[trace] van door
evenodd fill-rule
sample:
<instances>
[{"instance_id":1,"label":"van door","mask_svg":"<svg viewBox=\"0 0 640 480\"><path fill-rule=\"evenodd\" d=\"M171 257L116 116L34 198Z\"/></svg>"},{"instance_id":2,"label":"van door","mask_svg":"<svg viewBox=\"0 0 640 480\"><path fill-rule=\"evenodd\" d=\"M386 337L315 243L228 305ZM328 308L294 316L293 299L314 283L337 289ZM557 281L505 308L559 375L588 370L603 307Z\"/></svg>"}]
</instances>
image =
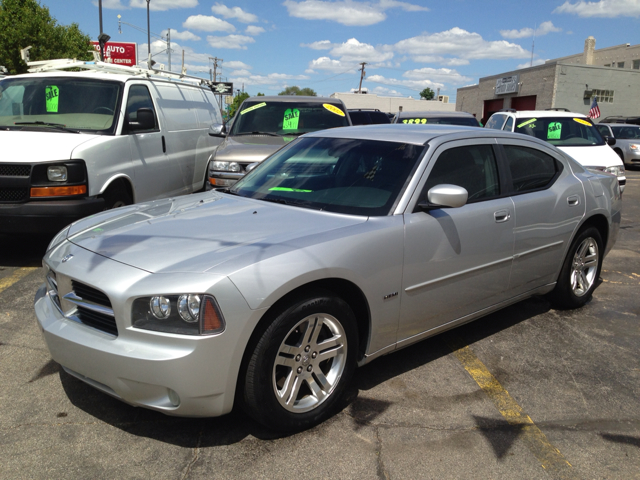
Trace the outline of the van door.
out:
<instances>
[{"instance_id":1,"label":"van door","mask_svg":"<svg viewBox=\"0 0 640 480\"><path fill-rule=\"evenodd\" d=\"M129 134L132 161L134 168L134 201L139 202L178 194L181 190L181 183L178 178L178 166L173 164L166 152L166 141L162 118L158 118L157 109L153 101L149 86L153 89L153 85L146 83L130 83L126 98L125 121L123 127L123 134ZM129 122L137 122L137 113L139 108L150 108L154 113L155 125L152 129L144 130L135 130L129 127Z\"/></svg>"}]
</instances>

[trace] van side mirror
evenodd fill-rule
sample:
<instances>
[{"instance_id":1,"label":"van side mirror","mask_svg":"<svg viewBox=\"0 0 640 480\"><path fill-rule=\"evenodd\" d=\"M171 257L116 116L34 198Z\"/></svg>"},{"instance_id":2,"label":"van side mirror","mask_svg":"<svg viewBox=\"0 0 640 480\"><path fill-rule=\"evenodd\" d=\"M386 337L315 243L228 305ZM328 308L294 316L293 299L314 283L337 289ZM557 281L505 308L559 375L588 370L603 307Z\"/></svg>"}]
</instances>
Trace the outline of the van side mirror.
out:
<instances>
[{"instance_id":1,"label":"van side mirror","mask_svg":"<svg viewBox=\"0 0 640 480\"><path fill-rule=\"evenodd\" d=\"M141 108L137 110L137 121L133 122L128 122L128 126L130 131L153 130L155 127L155 116L153 110L149 108Z\"/></svg>"},{"instance_id":2,"label":"van side mirror","mask_svg":"<svg viewBox=\"0 0 640 480\"><path fill-rule=\"evenodd\" d=\"M607 136L605 136L605 140L606 142L609 146L613 146L617 143L616 138Z\"/></svg>"},{"instance_id":3,"label":"van side mirror","mask_svg":"<svg viewBox=\"0 0 640 480\"><path fill-rule=\"evenodd\" d=\"M224 137L227 135L226 128L224 124L214 124L209 127L209 131L208 132L209 136L220 137Z\"/></svg>"}]
</instances>

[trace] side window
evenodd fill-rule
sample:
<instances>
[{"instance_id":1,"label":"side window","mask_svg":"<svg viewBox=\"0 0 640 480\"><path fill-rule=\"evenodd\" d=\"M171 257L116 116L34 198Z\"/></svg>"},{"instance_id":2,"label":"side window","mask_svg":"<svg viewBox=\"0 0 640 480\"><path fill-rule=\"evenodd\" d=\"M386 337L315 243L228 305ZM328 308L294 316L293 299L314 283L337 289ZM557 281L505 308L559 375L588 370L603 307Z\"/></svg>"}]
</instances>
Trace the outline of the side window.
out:
<instances>
[{"instance_id":1,"label":"side window","mask_svg":"<svg viewBox=\"0 0 640 480\"><path fill-rule=\"evenodd\" d=\"M508 116L507 121L504 126L503 129L503 130L511 132L512 130L513 132L513 124L514 122L513 117Z\"/></svg>"},{"instance_id":2,"label":"side window","mask_svg":"<svg viewBox=\"0 0 640 480\"><path fill-rule=\"evenodd\" d=\"M493 148L489 145L474 145L448 149L440 154L433 168L430 173L421 198L426 199L428 190L433 187L440 184L452 184L465 188L469 194L468 202L483 200L498 196L500 192L497 166Z\"/></svg>"},{"instance_id":3,"label":"side window","mask_svg":"<svg viewBox=\"0 0 640 480\"><path fill-rule=\"evenodd\" d=\"M155 113L155 109L147 86L143 85L132 85L129 90L129 91L126 109L126 116L128 120L133 122L137 121L137 111L141 108L148 108L152 110L156 119L156 130L157 128L157 117Z\"/></svg>"},{"instance_id":4,"label":"side window","mask_svg":"<svg viewBox=\"0 0 640 480\"><path fill-rule=\"evenodd\" d=\"M522 193L541 189L549 186L561 170L561 165L551 156L541 151L532 148L510 145L503 145L504 150L510 170L514 189L518 193Z\"/></svg>"},{"instance_id":5,"label":"side window","mask_svg":"<svg viewBox=\"0 0 640 480\"><path fill-rule=\"evenodd\" d=\"M606 136L610 137L611 135L611 134L608 127L603 125L595 125L596 129L599 131L602 136Z\"/></svg>"},{"instance_id":6,"label":"side window","mask_svg":"<svg viewBox=\"0 0 640 480\"><path fill-rule=\"evenodd\" d=\"M505 119L505 115L501 114L495 114L490 117L485 126L485 128L500 129L502 128L503 123Z\"/></svg>"}]
</instances>

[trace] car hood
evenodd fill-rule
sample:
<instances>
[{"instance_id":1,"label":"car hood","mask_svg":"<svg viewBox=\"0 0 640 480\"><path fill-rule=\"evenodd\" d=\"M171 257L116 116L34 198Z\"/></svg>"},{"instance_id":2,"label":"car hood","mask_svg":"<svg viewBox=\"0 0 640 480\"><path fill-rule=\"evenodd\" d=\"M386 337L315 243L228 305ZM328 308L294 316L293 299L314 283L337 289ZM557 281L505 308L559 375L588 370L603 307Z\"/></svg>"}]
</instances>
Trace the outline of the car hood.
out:
<instances>
[{"instance_id":1,"label":"car hood","mask_svg":"<svg viewBox=\"0 0 640 480\"><path fill-rule=\"evenodd\" d=\"M214 160L219 161L252 162L260 162L280 148L298 137L295 136L287 137L276 137L264 135L245 135L241 136L231 136L226 138L217 149Z\"/></svg>"},{"instance_id":2,"label":"car hood","mask_svg":"<svg viewBox=\"0 0 640 480\"><path fill-rule=\"evenodd\" d=\"M113 210L89 217L73 224L66 236L72 243L102 256L152 273L205 272L227 275L256 262L319 242L334 230L347 228L367 221L367 217L342 215L271 203L213 192L156 201Z\"/></svg>"},{"instance_id":3,"label":"car hood","mask_svg":"<svg viewBox=\"0 0 640 480\"><path fill-rule=\"evenodd\" d=\"M83 134L69 133L52 130L45 131L0 131L0 142L4 153L2 157L2 161L25 163L66 160L72 158L72 151L79 146L102 136ZM17 152L12 156L11 152Z\"/></svg>"},{"instance_id":4,"label":"car hood","mask_svg":"<svg viewBox=\"0 0 640 480\"><path fill-rule=\"evenodd\" d=\"M622 161L612 148L607 145L601 145L599 146L585 146L571 147L559 146L558 148L569 155L582 165L587 167L598 166L607 167L619 165L622 165Z\"/></svg>"}]
</instances>

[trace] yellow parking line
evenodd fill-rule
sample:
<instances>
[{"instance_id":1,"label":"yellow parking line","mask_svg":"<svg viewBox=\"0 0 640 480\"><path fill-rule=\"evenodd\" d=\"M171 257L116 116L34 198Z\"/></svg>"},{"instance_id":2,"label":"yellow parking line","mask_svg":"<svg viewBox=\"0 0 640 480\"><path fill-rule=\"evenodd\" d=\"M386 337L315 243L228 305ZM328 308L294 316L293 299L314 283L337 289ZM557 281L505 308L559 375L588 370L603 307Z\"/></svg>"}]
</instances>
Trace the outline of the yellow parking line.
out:
<instances>
[{"instance_id":1,"label":"yellow parking line","mask_svg":"<svg viewBox=\"0 0 640 480\"><path fill-rule=\"evenodd\" d=\"M33 271L38 269L36 267L25 267L14 271L12 275L6 278L0 280L0 293L14 284L26 276Z\"/></svg>"},{"instance_id":2,"label":"yellow parking line","mask_svg":"<svg viewBox=\"0 0 640 480\"><path fill-rule=\"evenodd\" d=\"M565 479L578 479L573 468L556 447L551 444L543 432L536 426L532 420L490 372L484 364L478 359L470 348L460 339L450 339L449 345L455 355L469 374L488 396L509 424L521 428L519 437L523 440L529 449L536 457L546 471L556 478Z\"/></svg>"}]
</instances>

